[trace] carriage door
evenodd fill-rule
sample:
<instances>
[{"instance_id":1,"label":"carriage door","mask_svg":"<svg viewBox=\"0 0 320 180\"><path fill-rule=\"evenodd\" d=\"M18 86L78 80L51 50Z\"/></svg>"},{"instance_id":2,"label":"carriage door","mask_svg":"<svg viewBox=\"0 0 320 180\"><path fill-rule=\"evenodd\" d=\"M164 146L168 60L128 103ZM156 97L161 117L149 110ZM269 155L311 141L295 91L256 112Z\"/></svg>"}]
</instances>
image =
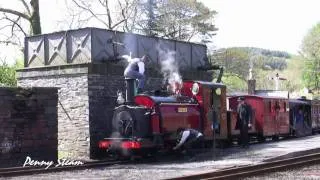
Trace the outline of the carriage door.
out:
<instances>
[{"instance_id":1,"label":"carriage door","mask_svg":"<svg viewBox=\"0 0 320 180\"><path fill-rule=\"evenodd\" d=\"M275 134L278 135L280 134L281 118L280 120L280 107L281 109L280 105L279 100L275 100L274 108L275 118L274 117L275 125L274 123L275 127L274 126L275 130Z\"/></svg>"}]
</instances>

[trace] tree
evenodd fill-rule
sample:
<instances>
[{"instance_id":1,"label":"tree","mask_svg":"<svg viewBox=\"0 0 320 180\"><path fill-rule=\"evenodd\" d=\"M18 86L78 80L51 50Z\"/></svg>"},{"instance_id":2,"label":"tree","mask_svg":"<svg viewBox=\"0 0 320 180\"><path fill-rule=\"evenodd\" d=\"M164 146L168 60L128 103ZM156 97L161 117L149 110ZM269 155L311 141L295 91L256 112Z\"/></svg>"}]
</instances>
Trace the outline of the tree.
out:
<instances>
[{"instance_id":1,"label":"tree","mask_svg":"<svg viewBox=\"0 0 320 180\"><path fill-rule=\"evenodd\" d=\"M151 36L157 36L172 39L188 41L197 36L203 40L207 40L211 38L217 29L215 27L213 23L213 19L216 12L211 10L196 0L119 0L115 1L101 0L71 0L75 6L77 8L71 17L77 17L81 16L82 18L77 20L86 24L89 22L97 21L101 26L111 30L121 30L125 32L133 32Z\"/></svg>"},{"instance_id":2,"label":"tree","mask_svg":"<svg viewBox=\"0 0 320 180\"><path fill-rule=\"evenodd\" d=\"M142 31L146 34L151 31L149 34L153 34L158 36L167 38L172 39L188 41L195 37L199 37L205 43L214 36L217 29L213 23L214 16L216 13L216 11L211 10L202 3L195 0L150 0L146 3L149 11L144 11L144 5L140 6L141 12L146 12L145 18L139 19L137 23ZM150 19L152 19L153 24L150 27ZM150 15L150 9L152 9L152 13Z\"/></svg>"},{"instance_id":3,"label":"tree","mask_svg":"<svg viewBox=\"0 0 320 180\"><path fill-rule=\"evenodd\" d=\"M15 64L12 66L8 65L5 60L1 60L0 69L0 86L16 86L17 84L16 73L16 69L24 67L23 66L23 61L21 61L17 60Z\"/></svg>"},{"instance_id":4,"label":"tree","mask_svg":"<svg viewBox=\"0 0 320 180\"><path fill-rule=\"evenodd\" d=\"M95 21L98 26L106 28L110 30L122 30L126 32L132 32L134 28L135 24L135 19L139 16L137 13L137 6L138 0L119 0L115 1L103 0L72 0L70 5L70 1L66 1L66 5L70 7L69 16L72 16L71 21L68 22L70 28L79 28L88 24Z\"/></svg>"},{"instance_id":5,"label":"tree","mask_svg":"<svg viewBox=\"0 0 320 180\"><path fill-rule=\"evenodd\" d=\"M319 92L320 84L320 22L313 27L312 28L303 39L302 44L301 53L306 60L305 70L303 76L304 81L306 85L309 89L311 89L315 90Z\"/></svg>"},{"instance_id":6,"label":"tree","mask_svg":"<svg viewBox=\"0 0 320 180\"><path fill-rule=\"evenodd\" d=\"M0 29L4 31L8 30L10 31L9 35L5 35L8 33L2 33L0 42L3 43L16 45L20 47L22 47L21 38L22 38L29 35L34 35L41 34L41 26L39 10L39 0L31 0L30 3L27 3L26 0L19 0L19 1L23 7L23 10L12 9L8 8L0 7L0 12L3 12L2 18L0 20L1 20L3 25ZM25 23L26 24L30 27L25 27Z\"/></svg>"},{"instance_id":7,"label":"tree","mask_svg":"<svg viewBox=\"0 0 320 180\"><path fill-rule=\"evenodd\" d=\"M229 86L229 90L242 90L246 89L246 82L249 76L249 69L252 68L252 72L253 76L257 81L257 88L264 89L274 89L273 81L268 80L275 74L279 71L281 71L287 68L287 61L284 57L290 57L288 53L280 51L273 51L265 49L250 47L231 47L233 48L221 49L218 50L210 57L214 64L224 66L225 70L223 82Z\"/></svg>"},{"instance_id":8,"label":"tree","mask_svg":"<svg viewBox=\"0 0 320 180\"><path fill-rule=\"evenodd\" d=\"M239 79L246 81L249 73L250 64L250 60L249 52L246 50L239 48L226 48L228 49L224 49L220 50L220 53L219 58L213 57L216 55L212 55L215 62L214 63L219 65L224 66L224 67L226 71L225 76L235 76Z\"/></svg>"}]
</instances>

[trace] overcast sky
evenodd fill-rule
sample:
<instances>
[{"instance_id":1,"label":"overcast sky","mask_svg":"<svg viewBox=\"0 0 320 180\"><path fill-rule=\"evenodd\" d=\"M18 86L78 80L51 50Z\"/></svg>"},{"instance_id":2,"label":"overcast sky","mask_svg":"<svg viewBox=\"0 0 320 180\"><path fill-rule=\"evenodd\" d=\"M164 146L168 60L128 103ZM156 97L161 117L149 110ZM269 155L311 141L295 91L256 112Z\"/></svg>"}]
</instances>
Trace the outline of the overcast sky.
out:
<instances>
[{"instance_id":1,"label":"overcast sky","mask_svg":"<svg viewBox=\"0 0 320 180\"><path fill-rule=\"evenodd\" d=\"M243 46L249 46L265 48L277 50L283 50L292 53L296 53L299 49L303 38L310 28L320 21L320 13L319 9L320 5L320 0L200 0L212 9L216 10L218 14L216 18L216 24L219 29L215 38L215 45L218 47Z\"/></svg>"},{"instance_id":2,"label":"overcast sky","mask_svg":"<svg viewBox=\"0 0 320 180\"><path fill-rule=\"evenodd\" d=\"M311 27L320 21L320 14L319 10L320 0L201 0L205 5L218 12L215 23L219 30L214 40L216 48L224 47L243 46L258 47L276 50L283 50L292 53L296 53L300 47L302 39ZM61 20L65 14L66 8L64 5L65 0L40 0L41 19L44 33L48 33L60 30L62 27L57 25L57 21ZM1 1L0 6L5 7L19 7L20 2L17 0L11 0L9 1ZM10 55L15 57L20 56L17 51L11 50L4 50L0 52L0 56ZM6 60L14 59L10 57Z\"/></svg>"}]
</instances>

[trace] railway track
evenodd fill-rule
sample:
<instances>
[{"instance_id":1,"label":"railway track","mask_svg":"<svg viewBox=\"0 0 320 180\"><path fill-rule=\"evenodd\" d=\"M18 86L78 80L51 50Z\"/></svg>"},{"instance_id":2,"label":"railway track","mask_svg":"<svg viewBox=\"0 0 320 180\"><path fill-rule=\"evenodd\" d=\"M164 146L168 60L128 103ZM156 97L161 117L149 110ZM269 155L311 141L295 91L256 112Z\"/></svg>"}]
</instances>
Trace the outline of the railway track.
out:
<instances>
[{"instance_id":1,"label":"railway track","mask_svg":"<svg viewBox=\"0 0 320 180\"><path fill-rule=\"evenodd\" d=\"M71 166L67 166L51 167L47 169L44 168L46 167L34 167L30 166L24 167L1 168L0 169L0 177L7 177L18 176L36 174L54 172L77 170L93 168L106 166L110 166L118 164L124 164L132 162L132 161L127 160L123 161L118 161L112 160L114 161L103 161L89 162L85 162L85 163L81 165Z\"/></svg>"},{"instance_id":2,"label":"railway track","mask_svg":"<svg viewBox=\"0 0 320 180\"><path fill-rule=\"evenodd\" d=\"M263 163L255 165L252 165L226 169L210 172L199 174L190 175L173 178L169 179L172 180L179 180L204 179L208 180L233 179L245 178L246 177L262 175L268 173L273 172L290 169L300 167L305 165L309 165L313 164L320 163L320 153L314 153L312 154L304 155L292 158Z\"/></svg>"}]
</instances>

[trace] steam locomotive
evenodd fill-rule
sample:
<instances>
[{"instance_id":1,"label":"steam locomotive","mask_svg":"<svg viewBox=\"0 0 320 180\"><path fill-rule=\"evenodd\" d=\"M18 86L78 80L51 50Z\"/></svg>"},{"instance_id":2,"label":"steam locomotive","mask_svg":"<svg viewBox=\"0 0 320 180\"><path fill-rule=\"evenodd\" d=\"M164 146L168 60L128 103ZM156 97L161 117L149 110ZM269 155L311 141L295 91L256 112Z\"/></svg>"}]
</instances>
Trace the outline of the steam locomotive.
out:
<instances>
[{"instance_id":1,"label":"steam locomotive","mask_svg":"<svg viewBox=\"0 0 320 180\"><path fill-rule=\"evenodd\" d=\"M213 140L212 126L213 122L211 117L214 111L218 119L226 119L226 86L220 83L214 83L198 81L185 81L179 94L172 95L156 92L149 94L141 94L135 95L135 79L126 79L126 98L125 103L120 105L115 108L112 121L113 127L113 133L111 137L103 139L99 143L99 148L107 150L108 152L119 151L125 154L127 153L149 151L159 151L157 150L172 148L176 141L176 132L178 128L192 128L203 132L207 141ZM228 133L219 128L220 134ZM221 124L226 121L221 120Z\"/></svg>"},{"instance_id":2,"label":"steam locomotive","mask_svg":"<svg viewBox=\"0 0 320 180\"><path fill-rule=\"evenodd\" d=\"M99 148L109 153L119 153L123 155L130 155L138 153L154 152L171 149L175 144L177 140L176 132L178 128L192 128L198 130L204 134L205 143L210 144L215 139L221 145L228 145L235 139L239 137L240 131L236 127L237 116L236 109L238 96L226 97L226 86L221 83L217 83L200 81L184 81L179 94L168 94L157 91L151 93L135 94L135 79L126 79L126 97L124 102L115 108L112 123L113 132L112 136L99 141ZM246 102L252 106L252 126L249 131L250 137L263 142L268 136L277 139L282 136L300 136L309 135L313 132L320 130L320 101L312 101L305 99L296 99L296 100L280 97L272 97L253 95L243 95ZM304 121L302 125L298 125L296 122L298 111L303 111L304 117Z\"/></svg>"}]
</instances>

